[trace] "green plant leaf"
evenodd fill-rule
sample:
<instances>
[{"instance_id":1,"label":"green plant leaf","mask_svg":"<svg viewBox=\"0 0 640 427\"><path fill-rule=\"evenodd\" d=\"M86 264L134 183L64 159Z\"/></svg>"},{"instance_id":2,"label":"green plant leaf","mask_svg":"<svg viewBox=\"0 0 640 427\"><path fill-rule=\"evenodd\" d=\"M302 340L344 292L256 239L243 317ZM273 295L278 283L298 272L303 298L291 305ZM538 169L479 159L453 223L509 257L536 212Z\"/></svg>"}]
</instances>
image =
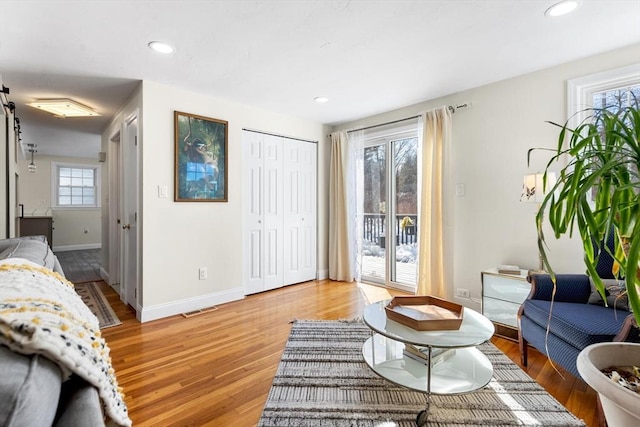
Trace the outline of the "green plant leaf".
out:
<instances>
[{"instance_id":1,"label":"green plant leaf","mask_svg":"<svg viewBox=\"0 0 640 427\"><path fill-rule=\"evenodd\" d=\"M640 112L637 99L633 98L631 106L616 108L584 110L589 116L574 129L569 128L568 121L563 125L547 122L560 129L556 148L545 169L545 179L548 172L559 168L558 180L541 204L536 219L538 234L538 247L542 261L555 283L555 275L547 254L547 247L542 227L546 217L556 239L566 234L571 236L576 228L583 245L587 274L592 277L599 292L604 295L604 286L596 271L597 262L603 250L611 253L620 268L615 275L625 278L629 303L636 319L640 323L640 300L637 286L640 282L639 271L640 249ZM615 248L612 252L606 245L595 250L594 243L606 240L610 233L614 233ZM532 152L538 149L530 149L527 153L528 162Z\"/></svg>"}]
</instances>

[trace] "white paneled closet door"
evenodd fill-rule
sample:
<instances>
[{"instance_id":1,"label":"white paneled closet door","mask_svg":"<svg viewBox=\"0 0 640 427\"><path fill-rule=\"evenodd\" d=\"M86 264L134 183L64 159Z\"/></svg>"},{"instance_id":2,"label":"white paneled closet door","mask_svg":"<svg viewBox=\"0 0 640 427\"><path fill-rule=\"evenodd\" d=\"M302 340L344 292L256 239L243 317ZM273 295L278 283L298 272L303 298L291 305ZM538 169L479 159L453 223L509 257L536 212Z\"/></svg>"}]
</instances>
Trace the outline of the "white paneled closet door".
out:
<instances>
[{"instance_id":1,"label":"white paneled closet door","mask_svg":"<svg viewBox=\"0 0 640 427\"><path fill-rule=\"evenodd\" d=\"M245 166L244 183L244 277L245 294L251 294L316 278L316 144L252 131L244 131L243 136Z\"/></svg>"},{"instance_id":2,"label":"white paneled closet door","mask_svg":"<svg viewBox=\"0 0 640 427\"><path fill-rule=\"evenodd\" d=\"M265 241L264 252L265 272L264 276L265 282L265 291L282 286L284 278L283 271L283 224L282 220L283 212L282 150L283 146L283 138L265 134L264 143L264 184L263 188L264 210L264 227Z\"/></svg>"},{"instance_id":3,"label":"white paneled closet door","mask_svg":"<svg viewBox=\"0 0 640 427\"><path fill-rule=\"evenodd\" d=\"M252 294L283 286L283 260L282 185L282 138L254 132L243 132L246 174L244 179L245 209L244 252L244 280L245 294Z\"/></svg>"},{"instance_id":4,"label":"white paneled closet door","mask_svg":"<svg viewBox=\"0 0 640 427\"><path fill-rule=\"evenodd\" d=\"M289 139L285 139L283 148L284 154L284 234L285 238L284 253L284 278L285 284L297 283L315 279L316 275L316 160L317 155L315 143Z\"/></svg>"}]
</instances>

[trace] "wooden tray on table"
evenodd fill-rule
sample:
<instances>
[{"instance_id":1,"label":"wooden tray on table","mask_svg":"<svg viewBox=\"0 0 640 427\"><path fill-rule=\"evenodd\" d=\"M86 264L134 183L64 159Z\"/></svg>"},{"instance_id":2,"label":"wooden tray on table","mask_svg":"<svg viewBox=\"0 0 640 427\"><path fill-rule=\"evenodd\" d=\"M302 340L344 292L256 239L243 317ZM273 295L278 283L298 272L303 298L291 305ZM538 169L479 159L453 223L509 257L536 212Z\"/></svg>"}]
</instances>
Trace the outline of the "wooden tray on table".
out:
<instances>
[{"instance_id":1,"label":"wooden tray on table","mask_svg":"<svg viewBox=\"0 0 640 427\"><path fill-rule=\"evenodd\" d=\"M462 322L463 318L464 306L432 296L398 296L393 298L385 308L387 318L388 318L418 331L458 330Z\"/></svg>"}]
</instances>

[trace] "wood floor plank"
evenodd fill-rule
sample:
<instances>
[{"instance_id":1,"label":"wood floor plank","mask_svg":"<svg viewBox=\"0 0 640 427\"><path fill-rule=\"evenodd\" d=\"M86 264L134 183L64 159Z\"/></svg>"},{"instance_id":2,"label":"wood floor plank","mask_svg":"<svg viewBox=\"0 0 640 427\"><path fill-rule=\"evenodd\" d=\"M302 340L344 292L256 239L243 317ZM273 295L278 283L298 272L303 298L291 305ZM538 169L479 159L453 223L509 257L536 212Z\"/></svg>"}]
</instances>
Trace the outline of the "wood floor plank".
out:
<instances>
[{"instance_id":1,"label":"wood floor plank","mask_svg":"<svg viewBox=\"0 0 640 427\"><path fill-rule=\"evenodd\" d=\"M133 312L110 287L102 282L100 286L123 324L103 330L103 334L111 349L111 355L119 383L124 389L126 400L134 426L253 426L259 419L294 319L348 319L360 316L366 304L387 294L378 288L332 281L314 281L250 296L242 300L218 306L215 310L188 318L177 316L141 324L136 320ZM552 367L547 359L534 349L529 349L529 366L523 369L573 413L591 426L596 426L596 394L584 382L559 369L562 375ZM494 336L491 341L519 366L520 357L517 343ZM391 295L402 294L392 290Z\"/></svg>"}]
</instances>

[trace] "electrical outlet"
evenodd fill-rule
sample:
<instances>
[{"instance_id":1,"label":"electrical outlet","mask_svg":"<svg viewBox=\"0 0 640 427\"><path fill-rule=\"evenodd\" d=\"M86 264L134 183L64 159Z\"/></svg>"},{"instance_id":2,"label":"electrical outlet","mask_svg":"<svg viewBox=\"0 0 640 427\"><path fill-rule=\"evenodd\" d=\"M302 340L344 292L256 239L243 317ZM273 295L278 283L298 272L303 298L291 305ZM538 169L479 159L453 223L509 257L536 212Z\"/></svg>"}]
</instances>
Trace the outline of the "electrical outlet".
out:
<instances>
[{"instance_id":1,"label":"electrical outlet","mask_svg":"<svg viewBox=\"0 0 640 427\"><path fill-rule=\"evenodd\" d=\"M198 271L199 273L199 280L203 280L207 279L207 275L208 275L206 267L200 267Z\"/></svg>"},{"instance_id":2,"label":"electrical outlet","mask_svg":"<svg viewBox=\"0 0 640 427\"><path fill-rule=\"evenodd\" d=\"M470 298L470 292L468 289L460 288L456 288L456 297L465 298Z\"/></svg>"}]
</instances>

